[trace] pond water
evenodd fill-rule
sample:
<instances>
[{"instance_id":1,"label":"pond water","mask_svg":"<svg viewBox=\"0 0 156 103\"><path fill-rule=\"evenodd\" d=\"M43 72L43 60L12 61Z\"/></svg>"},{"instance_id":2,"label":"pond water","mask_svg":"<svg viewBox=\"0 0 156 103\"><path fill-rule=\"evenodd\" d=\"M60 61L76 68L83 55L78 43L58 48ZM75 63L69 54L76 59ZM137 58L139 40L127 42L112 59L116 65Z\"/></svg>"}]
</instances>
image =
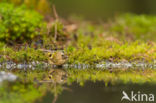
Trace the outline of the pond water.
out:
<instances>
[{"instance_id":1,"label":"pond water","mask_svg":"<svg viewBox=\"0 0 156 103\"><path fill-rule=\"evenodd\" d=\"M145 94L148 96L141 99L145 100L136 103L144 103L142 102L146 101L146 103L152 103L148 101L149 97L149 94L156 94L156 79L154 79L156 76L156 69L137 69L131 68L127 69L123 68L111 69L95 69L64 68L66 69L58 68L47 68L43 69L39 68L34 69L36 70L24 69L25 70L17 69L12 69L10 70L6 69L2 69L0 73L0 77L4 78L5 77L4 81L1 81L0 86L0 103L122 103L128 103L130 102L127 100L120 101L124 94L122 93L125 92L130 98L132 92L137 95L136 97L138 101L138 95ZM9 79L13 77L15 78L10 81ZM135 102L131 100L132 103L135 103Z\"/></svg>"},{"instance_id":2,"label":"pond water","mask_svg":"<svg viewBox=\"0 0 156 103\"><path fill-rule=\"evenodd\" d=\"M75 83L70 86L67 87L71 89L70 91L67 90L63 91L61 95L59 95L58 100L57 99L56 103L121 103L121 99L123 95L122 92L123 91L130 94L132 90L133 91L137 94L139 90L142 93L151 94L149 93L156 94L156 89L155 87L156 85L151 85L147 84L141 85L133 84L125 85L107 86L107 88L103 82L98 82L94 83L92 82L88 82L82 87ZM43 98L39 103L51 103L51 99L53 98L53 95L49 93L44 97ZM129 103L129 101L125 100L123 100L122 103ZM147 101L146 103L152 103ZM142 102L136 102L139 103L144 103ZM137 103L135 102L130 102L133 103ZM38 103L37 101L36 103Z\"/></svg>"}]
</instances>

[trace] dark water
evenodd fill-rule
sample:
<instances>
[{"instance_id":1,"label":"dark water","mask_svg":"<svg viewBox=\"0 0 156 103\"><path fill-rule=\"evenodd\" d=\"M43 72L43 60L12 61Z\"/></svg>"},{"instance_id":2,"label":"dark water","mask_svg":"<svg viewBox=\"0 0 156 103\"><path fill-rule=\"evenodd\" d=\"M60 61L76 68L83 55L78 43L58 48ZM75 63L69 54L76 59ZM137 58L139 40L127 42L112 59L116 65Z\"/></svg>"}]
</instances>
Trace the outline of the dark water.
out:
<instances>
[{"instance_id":1,"label":"dark water","mask_svg":"<svg viewBox=\"0 0 156 103\"><path fill-rule=\"evenodd\" d=\"M130 102L126 100L121 101L122 95L123 97L122 91L125 91L129 96L132 90L133 91L136 95L140 90L140 94L156 94L156 86L154 85L147 84L141 85L134 84L120 85L114 85L116 86L108 85L107 88L103 82L98 82L94 83L92 82L88 82L82 87L75 83L70 86L67 87L71 89L71 91L66 91L68 90L63 91L59 96L56 102L57 103L156 103L154 102L150 102L146 101L140 102ZM49 93L48 95L43 98L43 101L40 101L40 103L51 103L53 95Z\"/></svg>"},{"instance_id":2,"label":"dark water","mask_svg":"<svg viewBox=\"0 0 156 103\"><path fill-rule=\"evenodd\" d=\"M3 71L0 75L2 79L10 81L10 78L14 78L13 74L17 74L21 77L19 78L18 78L17 82L9 82L9 83L4 81L4 85L1 87L0 85L0 103L11 103L13 102L22 103L156 103L156 102L152 102L146 101L146 97L143 98L143 101L137 102L125 100L121 101L121 99L123 95L123 90L131 99L131 93L133 92L137 95L136 97L137 101L140 94L146 94L148 99L150 94L156 95L156 84L147 83L141 84L140 83L136 84L129 82L125 84L124 83L124 82L111 83L105 84L105 82L96 80L96 82L94 82L91 78L87 80L91 80L86 82L82 80L85 84L82 86L76 82L78 82L82 83L78 80L81 80L79 76L69 85L66 84L69 82L61 82L60 77L65 81L67 79L65 74L63 73L67 73L62 69L51 69L50 75L52 72L53 78L53 82L43 82L40 80L47 80L43 78L50 72L44 70L44 72L39 70L31 72L33 71L22 72L21 70L17 70L12 74L8 74L6 75L7 72ZM80 76L84 77L87 73L88 72L92 74L94 72L95 74L95 71L85 71L85 74ZM60 89L64 91L58 92L56 92ZM24 102L23 98L28 98L26 99L24 100L28 102ZM54 93L55 94L59 95L54 97ZM115 80L117 78L111 78ZM40 96L37 96L41 94L44 94ZM35 100L31 102L31 99ZM56 102L52 101L56 99ZM99 70L95 70L98 72L99 72ZM108 75L104 73L103 75ZM152 72L151 75L153 75ZM72 74L75 75L77 74Z\"/></svg>"}]
</instances>

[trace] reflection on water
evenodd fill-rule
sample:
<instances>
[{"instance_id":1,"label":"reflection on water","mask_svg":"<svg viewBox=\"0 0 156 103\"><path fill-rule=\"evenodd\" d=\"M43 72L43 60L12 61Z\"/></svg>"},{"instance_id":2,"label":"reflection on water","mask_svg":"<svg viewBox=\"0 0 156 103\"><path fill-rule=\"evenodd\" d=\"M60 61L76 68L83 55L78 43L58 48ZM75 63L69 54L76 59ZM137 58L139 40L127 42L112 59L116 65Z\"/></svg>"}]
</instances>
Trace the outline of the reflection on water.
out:
<instances>
[{"instance_id":1,"label":"reflection on water","mask_svg":"<svg viewBox=\"0 0 156 103\"><path fill-rule=\"evenodd\" d=\"M2 86L1 84L0 87L0 103L13 103L11 102L20 103L121 103L122 91L124 91L129 94L132 90L133 91L137 93L139 91L142 93L149 93L156 94L156 88L155 90L156 82L156 70L154 69L124 69L126 68L121 69L117 68L117 69L113 68L105 69L73 69L68 69L70 68L62 69L50 68L48 69L40 69L32 70L28 69L24 71L20 69L20 70L17 69L10 71L6 69L3 69L4 71L9 72L17 76L19 78L15 82L11 82L5 81ZM126 103L126 101L123 102Z\"/></svg>"},{"instance_id":2,"label":"reflection on water","mask_svg":"<svg viewBox=\"0 0 156 103\"><path fill-rule=\"evenodd\" d=\"M68 90L63 91L61 95L60 94L56 103L121 103L121 99L123 95L122 96L122 91L126 91L126 93L130 94L131 91L134 91L136 94L139 90L141 93L152 94L156 94L156 90L155 85L143 84L145 85L128 84L130 85L113 85L115 86L110 85L106 87L104 83L102 82L98 82L94 83L92 82L88 82L82 87L75 83L70 86L67 87L73 91L66 91ZM52 94L48 93L40 102L41 103L51 103L50 100L53 97ZM122 103L129 103L129 102L125 100L124 99ZM137 102L138 103L144 103L142 102ZM135 103L135 102L131 102L131 103ZM146 103L148 103L147 101ZM45 102L46 101L48 102Z\"/></svg>"}]
</instances>

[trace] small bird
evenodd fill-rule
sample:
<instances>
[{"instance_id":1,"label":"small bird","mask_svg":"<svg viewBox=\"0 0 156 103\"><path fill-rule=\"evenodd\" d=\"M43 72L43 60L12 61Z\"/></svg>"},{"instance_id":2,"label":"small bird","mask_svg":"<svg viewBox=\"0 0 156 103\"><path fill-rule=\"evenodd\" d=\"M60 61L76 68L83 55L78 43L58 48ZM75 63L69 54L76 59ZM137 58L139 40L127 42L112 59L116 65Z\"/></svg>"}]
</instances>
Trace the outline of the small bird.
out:
<instances>
[{"instance_id":1,"label":"small bird","mask_svg":"<svg viewBox=\"0 0 156 103\"><path fill-rule=\"evenodd\" d=\"M66 62L67 58L67 55L66 57L63 51L64 50L58 50L50 51L52 50L39 49L40 50L46 53L44 54L47 56L48 62L49 64L61 66L62 65Z\"/></svg>"},{"instance_id":2,"label":"small bird","mask_svg":"<svg viewBox=\"0 0 156 103\"><path fill-rule=\"evenodd\" d=\"M56 51L52 53L50 52L47 53L49 58L48 59L49 64L56 65L62 65L67 61L63 58L64 54L64 53L60 51Z\"/></svg>"}]
</instances>

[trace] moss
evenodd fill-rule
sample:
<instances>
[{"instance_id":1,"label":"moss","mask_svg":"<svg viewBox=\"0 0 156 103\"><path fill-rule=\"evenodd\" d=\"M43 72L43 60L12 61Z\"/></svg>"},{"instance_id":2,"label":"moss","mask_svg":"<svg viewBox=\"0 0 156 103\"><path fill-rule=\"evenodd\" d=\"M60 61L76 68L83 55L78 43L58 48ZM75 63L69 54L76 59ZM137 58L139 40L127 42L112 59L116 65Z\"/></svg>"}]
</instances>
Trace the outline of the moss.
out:
<instances>
[{"instance_id":1,"label":"moss","mask_svg":"<svg viewBox=\"0 0 156 103\"><path fill-rule=\"evenodd\" d=\"M94 44L93 40L92 43L94 45L91 49L85 44L81 44L84 46L78 46L80 47L76 48L70 52L69 53L69 62L72 63L87 63L92 64L107 60L112 59L112 61L117 62L124 60L122 59L129 61L140 60L151 61L156 58L154 55L155 55L155 45L153 46L146 44L148 43L141 42L135 41L137 42L129 43L119 44L117 43L104 40L99 42L100 45L96 44ZM70 49L69 47L68 49Z\"/></svg>"},{"instance_id":2,"label":"moss","mask_svg":"<svg viewBox=\"0 0 156 103\"><path fill-rule=\"evenodd\" d=\"M129 61L142 60L148 62L150 62L156 59L156 46L155 42L146 42L143 38L137 37L138 33L139 35L144 34L143 36L148 36L149 32L153 37L154 33L155 32L150 29L155 27L154 20L155 22L155 16L138 15L126 14L128 15L123 15L116 18L114 22L111 24L108 23L107 25L111 25L106 29L101 26L89 23L88 23L81 25L81 23L79 28L76 32L77 39L71 38L70 43L71 44L68 44L68 40L63 41L65 40L64 39L68 39L65 34L63 24L59 21L55 21L50 29L50 36L46 35L44 36L43 40L43 44L41 44L41 47L47 49L55 49L59 47L61 43L61 45L65 50L65 54L68 54L68 63L80 63L93 64L102 62L106 60L110 60L116 62L124 60ZM4 46L0 46L0 50L1 56L0 60L2 61L7 60L12 60L16 62L21 62L25 61L29 62L34 61L47 61L47 58L44 53L36 49L39 47L34 47L34 45L37 46L35 41L34 44L32 42L32 46L23 46L19 48L21 49L16 49L13 45L13 47ZM129 38L131 37L126 37L127 31L131 35L135 37L136 38L132 41L126 41L121 39L121 35L125 38ZM55 29L55 25L57 27L58 39L56 43L54 39ZM132 29L134 28L138 28L137 33ZM130 18L134 19L135 23L131 22ZM147 30L142 30L145 32L140 32L142 28ZM65 46L63 45L67 43L69 46ZM121 27L121 31L117 29ZM124 28L128 28L130 30L126 31L126 30L128 30ZM151 37L147 37L148 40ZM137 40L137 39L141 39L142 40ZM123 33L121 33L122 30Z\"/></svg>"},{"instance_id":3,"label":"moss","mask_svg":"<svg viewBox=\"0 0 156 103\"><path fill-rule=\"evenodd\" d=\"M152 15L144 15L128 14L122 14L124 15L117 16L113 22L111 28L109 29L111 32L115 32L119 35L128 36L125 38L129 39L130 38L126 38L131 36L131 39L134 40L143 40L147 41L148 39L153 40L155 41L156 39L154 36L154 35L156 31L155 32L156 20L156 16Z\"/></svg>"},{"instance_id":4,"label":"moss","mask_svg":"<svg viewBox=\"0 0 156 103\"><path fill-rule=\"evenodd\" d=\"M16 7L12 4L6 3L0 3L0 16L1 14L0 21L1 26L0 28L3 28L0 31L0 41L3 42L8 43L12 43L13 45L13 42L16 43L30 42L33 39L37 37L42 37L44 33L43 33L45 30L46 24L43 20L43 19L42 15L41 15L35 11L34 10L30 10L26 8L23 6Z\"/></svg>"},{"instance_id":5,"label":"moss","mask_svg":"<svg viewBox=\"0 0 156 103\"><path fill-rule=\"evenodd\" d=\"M40 61L46 61L47 59L46 55L44 54L45 53L39 50L35 50L34 48L27 47L25 48L23 47L19 50L12 48L13 47L2 46L0 50L1 58L2 61L13 61L17 63L25 62Z\"/></svg>"},{"instance_id":6,"label":"moss","mask_svg":"<svg viewBox=\"0 0 156 103\"><path fill-rule=\"evenodd\" d=\"M104 23L104 27L97 25L84 22L87 24L82 24L79 28L77 32L77 41L72 41L72 44L67 48L67 52L69 57L68 62L71 63L81 63L92 64L99 63L103 61L108 60L115 62L117 62L125 60L130 62L133 61L137 61L139 60L148 62L152 62L156 58L155 54L156 48L155 40L156 40L154 35L155 33L155 25L156 17L152 15L142 15L128 14L124 14L126 15L121 15L116 17L114 21L110 22Z\"/></svg>"}]
</instances>

